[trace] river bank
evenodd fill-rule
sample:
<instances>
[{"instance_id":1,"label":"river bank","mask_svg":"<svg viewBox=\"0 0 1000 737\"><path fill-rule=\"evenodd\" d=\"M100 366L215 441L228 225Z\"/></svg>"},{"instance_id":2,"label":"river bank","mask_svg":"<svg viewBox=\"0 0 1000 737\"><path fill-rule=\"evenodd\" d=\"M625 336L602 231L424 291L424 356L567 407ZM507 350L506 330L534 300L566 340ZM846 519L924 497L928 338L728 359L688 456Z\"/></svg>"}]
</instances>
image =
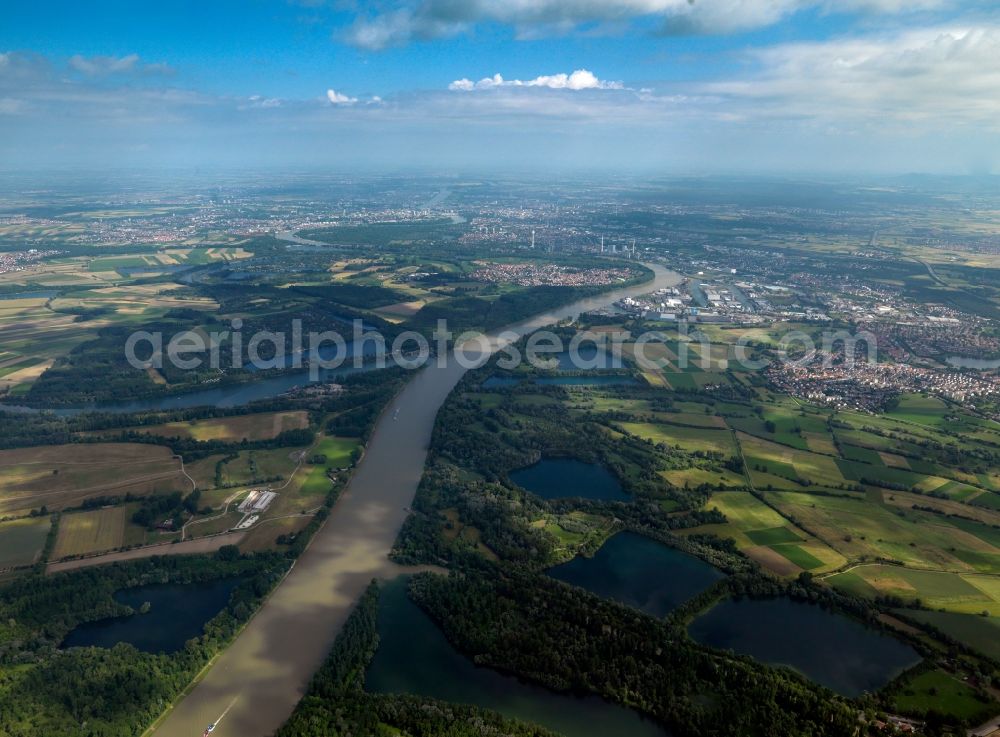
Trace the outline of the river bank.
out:
<instances>
[{"instance_id":1,"label":"river bank","mask_svg":"<svg viewBox=\"0 0 1000 737\"><path fill-rule=\"evenodd\" d=\"M399 570L387 557L405 519L420 480L437 411L467 369L451 356L418 372L382 414L371 437L364 458L326 522L291 571L235 641L150 733L162 737L188 737L199 733L229 707L226 718L212 733L220 737L265 737L279 727L293 711L355 603L372 579L394 577ZM678 284L682 277L659 266L647 265L655 274L651 282L572 303L506 328L518 336L627 297ZM509 342L493 336L486 345L464 350L467 357L479 350L485 358Z\"/></svg>"}]
</instances>

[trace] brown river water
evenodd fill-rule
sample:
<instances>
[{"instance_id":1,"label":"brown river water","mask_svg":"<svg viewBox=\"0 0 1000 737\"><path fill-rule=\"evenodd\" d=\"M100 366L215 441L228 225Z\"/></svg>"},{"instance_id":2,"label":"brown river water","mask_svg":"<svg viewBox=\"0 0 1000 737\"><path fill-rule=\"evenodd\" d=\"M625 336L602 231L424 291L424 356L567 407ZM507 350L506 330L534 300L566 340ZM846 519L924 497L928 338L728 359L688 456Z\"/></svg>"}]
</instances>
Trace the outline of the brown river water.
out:
<instances>
[{"instance_id":1,"label":"brown river water","mask_svg":"<svg viewBox=\"0 0 1000 737\"><path fill-rule=\"evenodd\" d=\"M382 414L371 437L363 460L323 526L291 571L233 643L215 661L185 697L174 706L151 733L159 737L199 737L210 723L219 721L212 737L267 737L285 722L305 692L311 677L321 665L355 602L373 578L393 578L402 570L387 558L406 516L421 477L437 411L466 370L450 355L442 366L435 362L417 373ZM645 264L656 273L653 281L576 302L506 328L519 336L624 298L679 284L681 276L654 264ZM505 343L494 337L485 351L490 354Z\"/></svg>"}]
</instances>

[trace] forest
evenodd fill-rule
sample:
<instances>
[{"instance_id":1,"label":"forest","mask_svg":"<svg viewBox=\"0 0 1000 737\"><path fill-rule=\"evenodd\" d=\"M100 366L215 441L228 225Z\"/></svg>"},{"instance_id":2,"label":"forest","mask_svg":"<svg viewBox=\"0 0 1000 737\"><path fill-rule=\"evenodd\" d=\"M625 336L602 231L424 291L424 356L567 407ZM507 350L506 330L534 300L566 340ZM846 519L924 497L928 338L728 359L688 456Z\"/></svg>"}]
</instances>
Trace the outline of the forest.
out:
<instances>
[{"instance_id":1,"label":"forest","mask_svg":"<svg viewBox=\"0 0 1000 737\"><path fill-rule=\"evenodd\" d=\"M229 643L271 589L278 583L288 566L287 558L273 553L242 555L233 547L224 548L212 557L164 556L49 576L30 576L6 585L0 598L0 733L12 737L137 737L188 684L200 668ZM82 623L131 613L111 597L116 590L154 583L192 583L239 576L240 580L225 609L206 624L204 634L189 641L184 649L171 655L144 653L125 643L110 649L90 648L59 649L68 632Z\"/></svg>"}]
</instances>

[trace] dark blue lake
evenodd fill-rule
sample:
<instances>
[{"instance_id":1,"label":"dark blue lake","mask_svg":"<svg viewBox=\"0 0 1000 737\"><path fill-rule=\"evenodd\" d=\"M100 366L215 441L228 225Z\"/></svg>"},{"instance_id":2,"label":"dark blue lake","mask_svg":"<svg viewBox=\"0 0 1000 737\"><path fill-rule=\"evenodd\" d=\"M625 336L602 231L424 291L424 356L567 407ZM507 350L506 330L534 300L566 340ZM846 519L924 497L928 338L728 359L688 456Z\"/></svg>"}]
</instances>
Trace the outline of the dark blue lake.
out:
<instances>
[{"instance_id":1,"label":"dark blue lake","mask_svg":"<svg viewBox=\"0 0 1000 737\"><path fill-rule=\"evenodd\" d=\"M29 412L50 411L60 416L70 416L92 411L116 413L127 413L153 411L165 411L205 406L211 406L223 408L243 406L254 401L273 398L299 386L308 386L311 382L308 371L295 372L237 384L218 385L185 393L112 403L91 404L83 407L61 408L42 410L0 403L0 410ZM348 364L338 368L317 371L320 382L329 382L354 373L376 370L376 363L367 363L358 368Z\"/></svg>"},{"instance_id":2,"label":"dark blue lake","mask_svg":"<svg viewBox=\"0 0 1000 737\"><path fill-rule=\"evenodd\" d=\"M546 377L539 377L533 381L538 384L543 385L583 386L596 385L600 385L604 386L613 385L634 385L637 383L633 377L625 375L619 375L601 374L589 376L581 375Z\"/></svg>"},{"instance_id":3,"label":"dark blue lake","mask_svg":"<svg viewBox=\"0 0 1000 737\"><path fill-rule=\"evenodd\" d=\"M484 388L493 388L515 386L522 382L519 378L507 376L490 376L481 386Z\"/></svg>"},{"instance_id":4,"label":"dark blue lake","mask_svg":"<svg viewBox=\"0 0 1000 737\"><path fill-rule=\"evenodd\" d=\"M505 716L538 724L570 737L663 737L668 733L655 722L645 719L637 712L606 701L596 696L582 697L558 693L484 667L478 667L451 646L447 639L434 623L406 594L407 579L400 577L383 585L380 597L377 626L380 639L378 648L366 674L366 689L372 692L391 693L410 693L456 703L472 704L499 712Z\"/></svg>"},{"instance_id":5,"label":"dark blue lake","mask_svg":"<svg viewBox=\"0 0 1000 737\"><path fill-rule=\"evenodd\" d=\"M844 696L853 697L880 689L904 671L920 662L922 658L912 647L893 637L845 616L813 604L783 598L724 600L693 622L688 630L692 638L702 644L751 656L765 663L788 667Z\"/></svg>"},{"instance_id":6,"label":"dark blue lake","mask_svg":"<svg viewBox=\"0 0 1000 737\"><path fill-rule=\"evenodd\" d=\"M549 569L548 575L599 595L633 607L660 618L723 578L724 574L713 566L691 555L641 535L630 532L623 532L610 537L591 559L579 556L564 564Z\"/></svg>"},{"instance_id":7,"label":"dark blue lake","mask_svg":"<svg viewBox=\"0 0 1000 737\"><path fill-rule=\"evenodd\" d=\"M82 624L68 634L61 647L97 647L110 648L122 642L131 644L141 651L153 653L163 652L170 653L182 649L187 640L200 636L206 623L224 609L240 579L230 578L201 583L181 584L155 584L117 591L114 595L115 600L136 610L134 615L106 619ZM151 604L151 610L145 614L137 613L145 601Z\"/></svg>"},{"instance_id":8,"label":"dark blue lake","mask_svg":"<svg viewBox=\"0 0 1000 737\"><path fill-rule=\"evenodd\" d=\"M637 383L634 378L627 375L597 374L595 375L544 376L531 376L525 378L532 383L540 385L584 386L633 385ZM481 386L486 389L515 386L521 383L521 379L509 376L490 376Z\"/></svg>"},{"instance_id":9,"label":"dark blue lake","mask_svg":"<svg viewBox=\"0 0 1000 737\"><path fill-rule=\"evenodd\" d=\"M573 459L553 458L541 460L530 466L512 471L509 475L511 481L521 487L543 498L550 499L576 497L591 499L615 501L630 501L631 497L625 492L617 478L602 466Z\"/></svg>"}]
</instances>

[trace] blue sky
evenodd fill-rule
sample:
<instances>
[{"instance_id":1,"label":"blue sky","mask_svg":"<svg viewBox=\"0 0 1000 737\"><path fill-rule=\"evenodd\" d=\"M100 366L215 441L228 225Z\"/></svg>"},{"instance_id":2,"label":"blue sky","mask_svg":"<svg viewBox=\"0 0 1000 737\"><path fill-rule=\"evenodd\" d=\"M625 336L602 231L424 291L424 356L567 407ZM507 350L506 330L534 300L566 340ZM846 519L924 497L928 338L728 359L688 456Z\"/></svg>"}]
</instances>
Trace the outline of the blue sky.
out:
<instances>
[{"instance_id":1,"label":"blue sky","mask_svg":"<svg viewBox=\"0 0 1000 737\"><path fill-rule=\"evenodd\" d=\"M1000 15L989 2L938 0L387 0L379 2L255 0L212 2L43 2L8 4L0 31L0 154L9 166L323 166L337 168L470 168L510 166L675 172L764 171L993 171L1000 116Z\"/></svg>"}]
</instances>

